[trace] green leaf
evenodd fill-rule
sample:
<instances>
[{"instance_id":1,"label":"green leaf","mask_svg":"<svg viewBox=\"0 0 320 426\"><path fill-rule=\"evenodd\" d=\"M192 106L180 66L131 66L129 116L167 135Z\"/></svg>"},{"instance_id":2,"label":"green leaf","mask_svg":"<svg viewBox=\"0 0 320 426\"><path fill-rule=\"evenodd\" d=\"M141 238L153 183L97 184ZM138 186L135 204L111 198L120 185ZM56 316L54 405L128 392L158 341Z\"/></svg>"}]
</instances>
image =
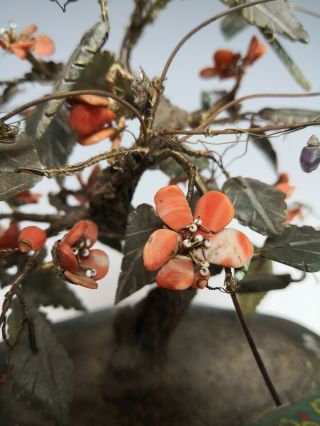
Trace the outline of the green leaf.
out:
<instances>
[{"instance_id":1,"label":"green leaf","mask_svg":"<svg viewBox=\"0 0 320 426\"><path fill-rule=\"evenodd\" d=\"M231 39L241 31L248 26L248 22L244 19L241 11L238 11L226 16L222 21L221 24L221 30L223 34L227 39Z\"/></svg>"},{"instance_id":2,"label":"green leaf","mask_svg":"<svg viewBox=\"0 0 320 426\"><path fill-rule=\"evenodd\" d=\"M160 100L159 105L157 109L153 126L153 132L159 132L165 128L178 129L182 129L188 127L189 123L188 118L188 113L180 108L176 106L171 104L171 103L167 98L161 97Z\"/></svg>"},{"instance_id":3,"label":"green leaf","mask_svg":"<svg viewBox=\"0 0 320 426\"><path fill-rule=\"evenodd\" d=\"M237 295L241 308L245 316L249 316L255 313L257 308L262 300L263 300L267 293L241 293Z\"/></svg>"},{"instance_id":4,"label":"green leaf","mask_svg":"<svg viewBox=\"0 0 320 426\"><path fill-rule=\"evenodd\" d=\"M28 302L36 306L46 306L63 307L64 309L68 309L72 308L78 310L86 310L82 303L75 294L63 280L52 270L38 270L27 276L23 285L24 294Z\"/></svg>"},{"instance_id":5,"label":"green leaf","mask_svg":"<svg viewBox=\"0 0 320 426\"><path fill-rule=\"evenodd\" d=\"M285 195L277 189L260 181L249 178L238 177L228 179L225 183L222 190L229 196L235 208L237 218L239 222L262 234L271 235L275 235L281 233L283 229L286 216L286 210Z\"/></svg>"},{"instance_id":6,"label":"green leaf","mask_svg":"<svg viewBox=\"0 0 320 426\"><path fill-rule=\"evenodd\" d=\"M24 190L28 189L34 186L37 182L41 180L41 177L27 174L25 173L17 173L16 170L19 167L30 167L41 168L42 166L39 160L39 157L34 146L31 138L23 132L15 138L15 142L12 144L0 144L0 201L5 200Z\"/></svg>"},{"instance_id":7,"label":"green leaf","mask_svg":"<svg viewBox=\"0 0 320 426\"><path fill-rule=\"evenodd\" d=\"M267 31L261 30L262 33L277 55L282 62L296 81L302 88L306 90L310 90L311 85L300 69L295 63L288 53L286 51L279 41L271 34Z\"/></svg>"},{"instance_id":8,"label":"green leaf","mask_svg":"<svg viewBox=\"0 0 320 426\"><path fill-rule=\"evenodd\" d=\"M310 226L306 226L298 227L294 225L286 227L280 235L268 238L265 244L260 251L261 256L296 268L306 272L316 272L320 270L320 231L316 230Z\"/></svg>"},{"instance_id":9,"label":"green leaf","mask_svg":"<svg viewBox=\"0 0 320 426\"><path fill-rule=\"evenodd\" d=\"M145 270L143 263L143 249L150 235L157 229L162 227L163 223L157 215L155 211L150 205L142 204L130 213L126 233L124 249L124 255L121 268L121 272L118 285L116 297L116 303L118 303L146 285L154 282L154 273Z\"/></svg>"},{"instance_id":10,"label":"green leaf","mask_svg":"<svg viewBox=\"0 0 320 426\"><path fill-rule=\"evenodd\" d=\"M61 93L71 91L74 87L84 70L93 60L95 55L107 39L109 31L109 22L102 20L93 25L88 31L84 33L79 44L74 51L61 74L61 78L57 82L54 89L54 93ZM63 104L65 100L64 98L50 100L44 108L38 123L36 133L36 139L41 139L48 128L51 121Z\"/></svg>"},{"instance_id":11,"label":"green leaf","mask_svg":"<svg viewBox=\"0 0 320 426\"><path fill-rule=\"evenodd\" d=\"M272 274L272 262L268 259L260 258L251 260L247 274L244 279L240 283L240 289L246 286L242 284L251 279L256 280L261 276L265 276L264 274ZM267 293L268 292L254 292L244 293L239 292L237 296L242 309L245 315L248 316L252 315L256 310L261 301L263 300Z\"/></svg>"},{"instance_id":12,"label":"green leaf","mask_svg":"<svg viewBox=\"0 0 320 426\"><path fill-rule=\"evenodd\" d=\"M17 339L23 323L24 319L23 311L22 310L21 305L17 300L13 300L13 302L11 305L11 312L7 320L7 332L8 340L11 345L14 345Z\"/></svg>"},{"instance_id":13,"label":"green leaf","mask_svg":"<svg viewBox=\"0 0 320 426\"><path fill-rule=\"evenodd\" d=\"M170 179L178 182L188 178L188 176L186 172L176 160L172 158L168 158L160 163L159 169L167 175L168 175ZM187 155L185 156L192 161L193 165L201 171L205 169L209 168L209 160L205 158L195 158L191 156Z\"/></svg>"},{"instance_id":14,"label":"green leaf","mask_svg":"<svg viewBox=\"0 0 320 426\"><path fill-rule=\"evenodd\" d=\"M110 68L115 62L115 55L109 51L97 52L91 63L88 64L81 74L74 87L74 90L92 89L95 90L107 90L107 86L106 75Z\"/></svg>"},{"instance_id":15,"label":"green leaf","mask_svg":"<svg viewBox=\"0 0 320 426\"><path fill-rule=\"evenodd\" d=\"M276 124L294 124L307 121L312 121L320 119L320 111L304 109L292 108L280 108L276 109L272 108L265 108L260 110L257 114L260 118L271 121Z\"/></svg>"},{"instance_id":16,"label":"green leaf","mask_svg":"<svg viewBox=\"0 0 320 426\"><path fill-rule=\"evenodd\" d=\"M278 0L268 3L264 3L245 8L241 11L243 16L250 24L255 25L260 28L268 30L272 35L277 34L284 36L292 40L307 43L309 40L308 34L304 29L302 25L291 12L290 4L285 0ZM241 0L222 0L223 2L231 7L245 3Z\"/></svg>"},{"instance_id":17,"label":"green leaf","mask_svg":"<svg viewBox=\"0 0 320 426\"><path fill-rule=\"evenodd\" d=\"M38 108L39 113L33 115L28 119L26 121L26 133L36 141L36 148L41 161L46 167L55 167L64 166L67 162L67 160L73 149L77 138L76 134L70 129L68 122L68 113L66 108L62 107L54 117L48 126L47 131L42 135L40 139L36 139L36 132L38 124L41 119L44 107L43 105Z\"/></svg>"},{"instance_id":18,"label":"green leaf","mask_svg":"<svg viewBox=\"0 0 320 426\"><path fill-rule=\"evenodd\" d=\"M9 351L8 366L8 371L10 371L9 380L13 394L19 399L23 399L35 409L53 418L59 426L67 425L69 406L71 400L72 390L72 379L73 365L66 352L56 338L52 331L50 324L41 316L38 315L33 317L38 351L35 353L30 350L28 327L24 326L18 338L16 345Z\"/></svg>"},{"instance_id":19,"label":"green leaf","mask_svg":"<svg viewBox=\"0 0 320 426\"><path fill-rule=\"evenodd\" d=\"M309 42L309 37L302 25L291 12L290 5L286 0L278 0L270 3L260 4L243 9L242 13L245 19L250 23L267 30L274 36L275 33L286 37L292 40L307 43Z\"/></svg>"},{"instance_id":20,"label":"green leaf","mask_svg":"<svg viewBox=\"0 0 320 426\"><path fill-rule=\"evenodd\" d=\"M271 164L275 171L279 170L278 169L277 162L277 155L269 139L263 131L259 132L255 132L254 134L250 134L248 137L253 143L256 148L262 152Z\"/></svg>"}]
</instances>

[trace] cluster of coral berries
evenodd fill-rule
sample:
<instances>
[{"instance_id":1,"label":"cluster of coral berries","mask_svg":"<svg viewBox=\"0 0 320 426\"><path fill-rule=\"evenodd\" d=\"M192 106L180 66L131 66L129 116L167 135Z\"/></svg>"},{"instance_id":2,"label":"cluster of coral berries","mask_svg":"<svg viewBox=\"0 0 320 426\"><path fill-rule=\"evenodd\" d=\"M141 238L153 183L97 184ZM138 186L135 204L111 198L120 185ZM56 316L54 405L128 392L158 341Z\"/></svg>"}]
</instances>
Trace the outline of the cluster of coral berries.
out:
<instances>
[{"instance_id":1,"label":"cluster of coral berries","mask_svg":"<svg viewBox=\"0 0 320 426\"><path fill-rule=\"evenodd\" d=\"M109 256L102 250L90 248L97 242L98 234L98 228L92 221L84 220L76 223L65 235L62 239L56 242L52 250L53 260L54 265L67 281L87 288L96 289L98 286L96 281L100 280L107 274L109 267ZM0 250L16 249L23 253L32 253L30 252L41 250L47 239L46 232L37 226L29 226L25 227L20 231L17 224L13 223L9 227L0 237Z\"/></svg>"}]
</instances>

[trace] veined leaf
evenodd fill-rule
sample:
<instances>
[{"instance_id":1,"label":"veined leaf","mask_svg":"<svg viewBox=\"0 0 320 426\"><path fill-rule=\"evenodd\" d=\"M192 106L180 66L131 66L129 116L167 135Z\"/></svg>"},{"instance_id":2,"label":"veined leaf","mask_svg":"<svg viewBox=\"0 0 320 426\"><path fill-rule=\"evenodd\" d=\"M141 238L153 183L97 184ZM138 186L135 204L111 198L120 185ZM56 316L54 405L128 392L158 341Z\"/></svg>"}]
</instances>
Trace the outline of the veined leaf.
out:
<instances>
[{"instance_id":1,"label":"veined leaf","mask_svg":"<svg viewBox=\"0 0 320 426\"><path fill-rule=\"evenodd\" d=\"M276 235L282 232L286 215L287 206L284 200L285 196L282 192L275 188L260 181L249 178L237 177L228 179L225 183L222 189L231 200L235 208L237 218L239 222L262 234L271 235Z\"/></svg>"},{"instance_id":2,"label":"veined leaf","mask_svg":"<svg viewBox=\"0 0 320 426\"><path fill-rule=\"evenodd\" d=\"M176 182L182 181L184 178L188 179L188 175L181 165L176 162L175 159L169 158L160 163L159 167L161 171L168 175L170 179ZM187 155L185 156L190 159L195 167L202 171L209 167L209 162L207 158L195 158L191 156Z\"/></svg>"},{"instance_id":3,"label":"veined leaf","mask_svg":"<svg viewBox=\"0 0 320 426\"><path fill-rule=\"evenodd\" d=\"M50 324L40 315L34 315L33 320L38 351L36 353L32 352L30 348L28 328L26 324L20 333L16 343L9 353L8 364L8 371L10 371L9 380L13 394L19 399L25 400L35 409L55 419L57 425L62 426L67 425L68 415L68 408L71 398L71 378L73 369L73 365L66 352L56 338L52 331Z\"/></svg>"},{"instance_id":4,"label":"veined leaf","mask_svg":"<svg viewBox=\"0 0 320 426\"><path fill-rule=\"evenodd\" d=\"M53 270L37 270L27 276L25 280L24 279L23 291L28 303L37 306L46 306L63 307L64 309L68 309L72 308L78 310L85 310L85 308L74 292L69 287Z\"/></svg>"},{"instance_id":5,"label":"veined leaf","mask_svg":"<svg viewBox=\"0 0 320 426\"><path fill-rule=\"evenodd\" d=\"M241 293L237 295L241 308L245 316L249 316L255 313L257 308L262 300L263 300L267 293L263 292L258 292L260 293Z\"/></svg>"},{"instance_id":6,"label":"veined leaf","mask_svg":"<svg viewBox=\"0 0 320 426\"><path fill-rule=\"evenodd\" d=\"M306 272L316 272L320 270L320 231L317 230L310 226L304 226L300 227L293 225L291 225L286 227L280 235L268 238L260 253L264 257L296 268Z\"/></svg>"},{"instance_id":7,"label":"veined leaf","mask_svg":"<svg viewBox=\"0 0 320 426\"><path fill-rule=\"evenodd\" d=\"M241 31L248 26L248 23L244 18L241 11L238 11L226 16L222 21L221 24L221 30L223 34L227 39L231 39Z\"/></svg>"},{"instance_id":8,"label":"veined leaf","mask_svg":"<svg viewBox=\"0 0 320 426\"><path fill-rule=\"evenodd\" d=\"M0 144L0 200L5 200L24 190L28 189L34 186L37 182L41 180L41 177L22 173L17 173L16 170L19 167L31 167L40 168L42 167L36 150L30 137L23 132L16 137L14 144Z\"/></svg>"},{"instance_id":9,"label":"veined leaf","mask_svg":"<svg viewBox=\"0 0 320 426\"><path fill-rule=\"evenodd\" d=\"M286 37L292 40L307 43L309 40L308 34L304 29L302 25L291 12L290 4L285 0L279 0L260 4L250 7L244 8L241 12L243 17L251 24L255 25L260 28L265 29L273 35L278 34ZM226 4L231 7L245 3L241 0L221 0Z\"/></svg>"},{"instance_id":10,"label":"veined leaf","mask_svg":"<svg viewBox=\"0 0 320 426\"><path fill-rule=\"evenodd\" d=\"M294 108L264 108L257 113L260 117L264 119L269 120L276 124L293 124L307 121L311 121L320 120L320 111L304 109Z\"/></svg>"},{"instance_id":11,"label":"veined leaf","mask_svg":"<svg viewBox=\"0 0 320 426\"><path fill-rule=\"evenodd\" d=\"M107 39L109 30L109 23L105 21L99 21L88 30L83 36L79 44L71 56L67 64L66 65L61 78L57 83L55 87L54 93L66 92L72 90L77 82L86 66L90 64L96 54L100 49L105 40ZM62 105L65 99L56 99L49 102L44 109L37 126L36 135L36 139L41 139L43 135L48 129L50 123L54 116Z\"/></svg>"},{"instance_id":12,"label":"veined leaf","mask_svg":"<svg viewBox=\"0 0 320 426\"><path fill-rule=\"evenodd\" d=\"M245 283L250 277L253 281L259 279L260 276L266 276L263 274L269 274L269 276L272 276L272 263L269 259L260 258L251 260L247 274L244 279L240 283L240 289L244 288L243 287L243 282ZM237 296L242 309L245 315L248 316L252 315L256 310L261 301L262 301L268 292L240 292Z\"/></svg>"},{"instance_id":13,"label":"veined leaf","mask_svg":"<svg viewBox=\"0 0 320 426\"><path fill-rule=\"evenodd\" d=\"M57 112L48 125L47 131L38 139L36 137L36 133L37 127L42 116L41 112L44 110L44 106L40 106L38 109L40 113L32 116L26 120L26 133L36 141L36 148L42 163L47 167L57 167L65 165L69 156L73 149L77 139L76 134L71 130L67 120L67 113L66 108L63 107Z\"/></svg>"},{"instance_id":14,"label":"veined leaf","mask_svg":"<svg viewBox=\"0 0 320 426\"><path fill-rule=\"evenodd\" d=\"M118 285L116 297L116 303L118 303L146 285L154 282L155 273L145 270L143 263L143 249L150 235L157 229L161 228L163 224L153 208L149 205L143 204L138 206L135 210L131 212L129 216L124 249L124 255L121 268L121 272Z\"/></svg>"},{"instance_id":15,"label":"veined leaf","mask_svg":"<svg viewBox=\"0 0 320 426\"><path fill-rule=\"evenodd\" d=\"M271 46L279 58L299 85L306 90L310 90L311 85L300 69L286 51L276 37L275 37L267 31L262 29L261 31L263 35Z\"/></svg>"}]
</instances>

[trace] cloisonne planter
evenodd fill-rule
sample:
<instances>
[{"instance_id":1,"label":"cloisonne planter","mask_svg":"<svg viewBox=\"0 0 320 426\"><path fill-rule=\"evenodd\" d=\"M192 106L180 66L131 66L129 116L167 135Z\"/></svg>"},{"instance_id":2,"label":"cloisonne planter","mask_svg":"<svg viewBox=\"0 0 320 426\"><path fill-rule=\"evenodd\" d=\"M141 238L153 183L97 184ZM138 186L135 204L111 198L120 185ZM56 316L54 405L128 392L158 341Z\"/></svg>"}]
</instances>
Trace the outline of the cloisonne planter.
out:
<instances>
[{"instance_id":1,"label":"cloisonne planter","mask_svg":"<svg viewBox=\"0 0 320 426\"><path fill-rule=\"evenodd\" d=\"M114 322L117 310L111 309L98 312L57 324L55 328L60 341L64 344L75 364L75 392L68 425L87 426L99 425L116 426L238 426L320 426L320 337L293 322L264 315L255 315L249 318L249 325L271 376L283 402L282 408L275 408L263 382L234 313L200 306L192 306L180 322L171 337L165 353L159 354L153 359L145 356L142 347L147 347L148 341L138 347L134 347L129 321L125 330L118 334L119 321ZM0 386L0 426L30 426L55 425L52 421L32 411L22 402L18 402L11 396L7 385ZM130 317L131 308L124 308L121 324ZM5 353L3 345L0 354L0 361L4 363Z\"/></svg>"}]
</instances>

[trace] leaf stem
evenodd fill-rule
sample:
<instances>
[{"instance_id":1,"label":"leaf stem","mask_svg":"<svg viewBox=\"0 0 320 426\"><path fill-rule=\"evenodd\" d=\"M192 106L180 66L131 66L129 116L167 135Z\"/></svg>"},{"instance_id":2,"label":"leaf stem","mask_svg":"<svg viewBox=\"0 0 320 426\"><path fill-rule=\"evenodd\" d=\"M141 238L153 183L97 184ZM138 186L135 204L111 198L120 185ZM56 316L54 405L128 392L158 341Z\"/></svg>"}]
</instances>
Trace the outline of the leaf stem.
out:
<instances>
[{"instance_id":1,"label":"leaf stem","mask_svg":"<svg viewBox=\"0 0 320 426\"><path fill-rule=\"evenodd\" d=\"M89 167L102 161L107 160L113 158L117 158L125 156L129 154L141 154L145 155L149 152L148 148L137 147L133 148L124 149L102 153L88 159L82 162L76 163L72 165L56 168L47 169L25 168L24 167L16 169L16 173L25 173L32 174L40 176L44 176L48 178L54 177L60 175L72 174L80 171L87 167Z\"/></svg>"}]
</instances>

